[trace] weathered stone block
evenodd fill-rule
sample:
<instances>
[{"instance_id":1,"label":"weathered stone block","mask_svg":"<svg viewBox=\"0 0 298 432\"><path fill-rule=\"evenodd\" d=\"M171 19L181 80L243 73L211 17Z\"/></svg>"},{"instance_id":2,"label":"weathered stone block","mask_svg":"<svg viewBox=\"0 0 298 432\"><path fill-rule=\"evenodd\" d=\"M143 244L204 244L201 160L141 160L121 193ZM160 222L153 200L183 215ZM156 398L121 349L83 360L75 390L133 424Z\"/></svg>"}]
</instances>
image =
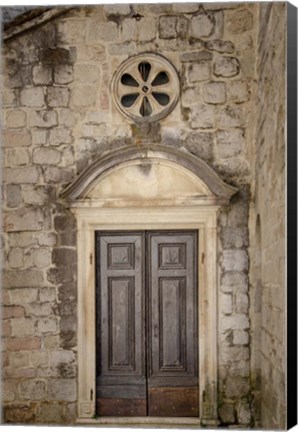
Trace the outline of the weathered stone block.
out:
<instances>
[{"instance_id":1,"label":"weathered stone block","mask_svg":"<svg viewBox=\"0 0 298 432\"><path fill-rule=\"evenodd\" d=\"M235 47L233 43L229 41L215 40L211 40L213 41L207 41L205 44L205 46L208 50L215 51L222 53L232 53L235 49Z\"/></svg>"},{"instance_id":2,"label":"weathered stone block","mask_svg":"<svg viewBox=\"0 0 298 432\"><path fill-rule=\"evenodd\" d=\"M225 387L225 391L226 397L231 398L238 398L247 395L250 390L249 380L243 377L228 377L226 381Z\"/></svg>"},{"instance_id":3,"label":"weathered stone block","mask_svg":"<svg viewBox=\"0 0 298 432\"><path fill-rule=\"evenodd\" d=\"M193 105L194 105L200 101L200 92L199 87L193 87L185 90L183 92L181 96L181 103L183 107L189 107Z\"/></svg>"},{"instance_id":4,"label":"weathered stone block","mask_svg":"<svg viewBox=\"0 0 298 432\"><path fill-rule=\"evenodd\" d=\"M233 363L232 361L229 365L229 375L232 376L250 377L250 366L249 359L245 360L236 361L236 363L233 358ZM237 349L239 347L232 347ZM246 350L249 348L245 348Z\"/></svg>"},{"instance_id":5,"label":"weathered stone block","mask_svg":"<svg viewBox=\"0 0 298 432\"><path fill-rule=\"evenodd\" d=\"M23 185L22 190L22 195L24 203L24 204L28 204L36 206L42 206L48 203L48 204L52 202L56 199L55 194L55 190L49 185L42 186L36 185L35 186L31 185Z\"/></svg>"},{"instance_id":6,"label":"weathered stone block","mask_svg":"<svg viewBox=\"0 0 298 432\"><path fill-rule=\"evenodd\" d=\"M46 384L44 381L38 380L27 380L29 381L24 381L19 384L18 389L20 396L25 400L42 400L46 398L47 394Z\"/></svg>"},{"instance_id":7,"label":"weathered stone block","mask_svg":"<svg viewBox=\"0 0 298 432\"><path fill-rule=\"evenodd\" d=\"M39 292L39 298L41 302L55 302L56 300L57 295L56 294L56 288L54 287L43 287L45 288L41 288Z\"/></svg>"},{"instance_id":8,"label":"weathered stone block","mask_svg":"<svg viewBox=\"0 0 298 432\"><path fill-rule=\"evenodd\" d=\"M159 18L159 37L162 39L173 39L178 37L185 38L187 34L188 28L188 21L185 17L176 15L170 16L171 15L166 15Z\"/></svg>"},{"instance_id":9,"label":"weathered stone block","mask_svg":"<svg viewBox=\"0 0 298 432\"><path fill-rule=\"evenodd\" d=\"M212 16L208 14L200 14L195 16L194 16L191 21L191 36L194 38L208 37L209 36L213 33L215 25L214 19L212 19Z\"/></svg>"},{"instance_id":10,"label":"weathered stone block","mask_svg":"<svg viewBox=\"0 0 298 432\"><path fill-rule=\"evenodd\" d=\"M25 269L27 270L6 270L3 275L3 283L5 287L10 288L36 287L40 286L43 282L43 274L41 271L33 270Z\"/></svg>"},{"instance_id":11,"label":"weathered stone block","mask_svg":"<svg viewBox=\"0 0 298 432\"><path fill-rule=\"evenodd\" d=\"M59 127L54 129L50 131L49 143L53 146L59 146L63 144L69 144L72 142L72 138L71 131L68 129L63 127Z\"/></svg>"},{"instance_id":12,"label":"weathered stone block","mask_svg":"<svg viewBox=\"0 0 298 432\"><path fill-rule=\"evenodd\" d=\"M233 344L236 345L247 345L249 342L249 335L247 331L239 330L234 330L233 333Z\"/></svg>"},{"instance_id":13,"label":"weathered stone block","mask_svg":"<svg viewBox=\"0 0 298 432\"><path fill-rule=\"evenodd\" d=\"M60 329L62 333L72 332L76 332L77 328L77 319L75 315L68 315L61 317L60 324Z\"/></svg>"},{"instance_id":14,"label":"weathered stone block","mask_svg":"<svg viewBox=\"0 0 298 432\"><path fill-rule=\"evenodd\" d=\"M212 104L220 104L225 102L226 100L226 87L225 83L219 82L210 82L205 84L204 83L202 95L203 93L203 96L204 102Z\"/></svg>"},{"instance_id":15,"label":"weathered stone block","mask_svg":"<svg viewBox=\"0 0 298 432\"><path fill-rule=\"evenodd\" d=\"M65 248L61 248L59 249L54 249L53 251L52 258L52 262L58 266L67 266L72 264L76 262L77 256L76 251L72 249Z\"/></svg>"},{"instance_id":16,"label":"weathered stone block","mask_svg":"<svg viewBox=\"0 0 298 432\"><path fill-rule=\"evenodd\" d=\"M24 317L24 313L25 311L23 307L21 306L3 306L2 309L2 319L4 320L12 318L19 318Z\"/></svg>"},{"instance_id":17,"label":"weathered stone block","mask_svg":"<svg viewBox=\"0 0 298 432\"><path fill-rule=\"evenodd\" d=\"M48 267L51 263L52 262L51 257L51 252L49 249L43 248L39 248L33 251L33 259L34 265L38 268L43 268Z\"/></svg>"},{"instance_id":18,"label":"weathered stone block","mask_svg":"<svg viewBox=\"0 0 298 432\"><path fill-rule=\"evenodd\" d=\"M198 11L199 6L198 3L190 3L186 2L188 3L173 3L173 11L179 13L192 13Z\"/></svg>"},{"instance_id":19,"label":"weathered stone block","mask_svg":"<svg viewBox=\"0 0 298 432\"><path fill-rule=\"evenodd\" d=\"M1 95L2 95L2 104L3 108L11 108L16 107L17 103L17 101L16 90L11 89L7 88L3 88Z\"/></svg>"},{"instance_id":20,"label":"weathered stone block","mask_svg":"<svg viewBox=\"0 0 298 432\"><path fill-rule=\"evenodd\" d=\"M217 148L217 153L218 157L223 158L227 158L237 156L245 151L245 145L244 130L240 128L236 128L234 129L218 131L216 134Z\"/></svg>"},{"instance_id":21,"label":"weathered stone block","mask_svg":"<svg viewBox=\"0 0 298 432\"><path fill-rule=\"evenodd\" d=\"M43 88L39 87L34 87L30 88L26 88L22 89L20 93L20 97L21 105L28 107L38 108L42 108L44 106L45 102L44 92Z\"/></svg>"},{"instance_id":22,"label":"weathered stone block","mask_svg":"<svg viewBox=\"0 0 298 432\"><path fill-rule=\"evenodd\" d=\"M68 401L72 402L77 400L77 384L75 379L50 379L48 383L48 400L55 400Z\"/></svg>"},{"instance_id":23,"label":"weathered stone block","mask_svg":"<svg viewBox=\"0 0 298 432\"><path fill-rule=\"evenodd\" d=\"M96 45L99 41L99 43L103 41L110 42L116 42L118 39L118 28L116 23L112 22L104 22L90 21L88 30L87 35L87 45Z\"/></svg>"},{"instance_id":24,"label":"weathered stone block","mask_svg":"<svg viewBox=\"0 0 298 432\"><path fill-rule=\"evenodd\" d=\"M219 309L221 313L226 314L232 314L233 310L233 302L232 295L228 294L224 295L222 295L220 296Z\"/></svg>"},{"instance_id":25,"label":"weathered stone block","mask_svg":"<svg viewBox=\"0 0 298 432\"><path fill-rule=\"evenodd\" d=\"M77 107L84 107L95 106L97 99L97 93L92 85L78 85L72 88L71 98L71 102L72 106Z\"/></svg>"},{"instance_id":26,"label":"weathered stone block","mask_svg":"<svg viewBox=\"0 0 298 432\"><path fill-rule=\"evenodd\" d=\"M43 345L45 349L50 349L48 350L55 349L59 349L61 344L59 335L53 335L49 334L51 335L43 335Z\"/></svg>"},{"instance_id":27,"label":"weathered stone block","mask_svg":"<svg viewBox=\"0 0 298 432\"><path fill-rule=\"evenodd\" d=\"M15 166L28 165L29 163L30 157L29 152L27 149L21 148L17 148L19 149L8 149L7 152L7 164L10 166Z\"/></svg>"},{"instance_id":28,"label":"weathered stone block","mask_svg":"<svg viewBox=\"0 0 298 432\"><path fill-rule=\"evenodd\" d=\"M21 186L19 185L7 185L6 188L6 199L7 207L14 208L18 207L21 203Z\"/></svg>"},{"instance_id":29,"label":"weathered stone block","mask_svg":"<svg viewBox=\"0 0 298 432\"><path fill-rule=\"evenodd\" d=\"M30 362L33 366L37 367L44 366L48 364L48 352L46 351L35 352L37 351L30 353Z\"/></svg>"},{"instance_id":30,"label":"weathered stone block","mask_svg":"<svg viewBox=\"0 0 298 432\"><path fill-rule=\"evenodd\" d=\"M49 87L47 91L47 102L49 107L67 107L69 103L70 96L70 92L68 88L62 87Z\"/></svg>"},{"instance_id":31,"label":"weathered stone block","mask_svg":"<svg viewBox=\"0 0 298 432\"><path fill-rule=\"evenodd\" d=\"M20 304L24 305L24 304L36 302L38 297L38 289L34 288L20 288L22 289L17 289L9 290L9 293L11 304L19 305Z\"/></svg>"},{"instance_id":32,"label":"weathered stone block","mask_svg":"<svg viewBox=\"0 0 298 432\"><path fill-rule=\"evenodd\" d=\"M237 416L239 424L242 424L249 425L251 420L251 413L250 406L248 402L244 400L242 400L238 402L237 407Z\"/></svg>"},{"instance_id":33,"label":"weathered stone block","mask_svg":"<svg viewBox=\"0 0 298 432\"><path fill-rule=\"evenodd\" d=\"M247 294L243 293L237 293L236 296L236 311L240 313L248 313L249 301Z\"/></svg>"},{"instance_id":34,"label":"weathered stone block","mask_svg":"<svg viewBox=\"0 0 298 432\"><path fill-rule=\"evenodd\" d=\"M245 227L238 228L230 227L223 227L220 233L220 238L222 242L222 247L225 249L229 249L247 247L248 245L248 229Z\"/></svg>"},{"instance_id":35,"label":"weathered stone block","mask_svg":"<svg viewBox=\"0 0 298 432\"><path fill-rule=\"evenodd\" d=\"M17 184L35 183L38 182L39 176L39 172L37 168L38 167L31 166L33 167L13 168L6 168L4 171L4 175L3 177L6 183Z\"/></svg>"},{"instance_id":36,"label":"weathered stone block","mask_svg":"<svg viewBox=\"0 0 298 432\"><path fill-rule=\"evenodd\" d=\"M220 77L224 77L226 78L233 77L239 74L240 70L240 66L239 61L237 58L233 57L220 57L215 61L214 66L214 75Z\"/></svg>"},{"instance_id":37,"label":"weathered stone block","mask_svg":"<svg viewBox=\"0 0 298 432\"><path fill-rule=\"evenodd\" d=\"M109 5L104 5L103 8L104 11L108 17L110 19L115 15L129 15L131 11L130 9L130 5L128 4L107 4Z\"/></svg>"},{"instance_id":38,"label":"weathered stone block","mask_svg":"<svg viewBox=\"0 0 298 432\"><path fill-rule=\"evenodd\" d=\"M9 320L5 321L3 319L2 324L2 336L3 338L10 337L12 332L11 326L11 322ZM3 351L2 353L2 366L8 366L9 364L9 360L7 357L7 361L4 357L3 359Z\"/></svg>"},{"instance_id":39,"label":"weathered stone block","mask_svg":"<svg viewBox=\"0 0 298 432\"><path fill-rule=\"evenodd\" d=\"M33 161L35 164L48 165L56 165L60 163L62 157L61 152L55 149L46 147L39 147L34 150L33 155Z\"/></svg>"},{"instance_id":40,"label":"weathered stone block","mask_svg":"<svg viewBox=\"0 0 298 432\"><path fill-rule=\"evenodd\" d=\"M244 121L243 112L241 107L229 106L230 105L226 106L222 109L218 110L217 119L217 121L218 127L223 129L226 128L236 127L240 127L244 125Z\"/></svg>"},{"instance_id":41,"label":"weathered stone block","mask_svg":"<svg viewBox=\"0 0 298 432\"><path fill-rule=\"evenodd\" d=\"M55 216L54 220L54 224L55 230L59 232L64 231L71 230L76 228L76 221L73 215L69 214L67 215L59 215Z\"/></svg>"},{"instance_id":42,"label":"weathered stone block","mask_svg":"<svg viewBox=\"0 0 298 432\"><path fill-rule=\"evenodd\" d=\"M225 250L223 251L223 255L222 266L224 271L247 271L248 269L248 260L247 251L243 250L236 250L230 249L232 250Z\"/></svg>"},{"instance_id":43,"label":"weathered stone block","mask_svg":"<svg viewBox=\"0 0 298 432\"><path fill-rule=\"evenodd\" d=\"M76 82L78 82L86 84L93 84L99 81L100 77L100 70L97 66L93 64L83 63L84 64L79 64L75 65L74 74L74 78Z\"/></svg>"},{"instance_id":44,"label":"weathered stone block","mask_svg":"<svg viewBox=\"0 0 298 432\"><path fill-rule=\"evenodd\" d=\"M248 280L246 275L240 272L227 272L222 275L221 290L224 292L231 292L239 290L244 291L246 291L248 287Z\"/></svg>"},{"instance_id":45,"label":"weathered stone block","mask_svg":"<svg viewBox=\"0 0 298 432\"><path fill-rule=\"evenodd\" d=\"M68 183L73 180L74 174L73 172L67 169L62 168L50 167L46 167L45 170L45 178L47 182L54 183L59 183L63 184L64 183Z\"/></svg>"},{"instance_id":46,"label":"weathered stone block","mask_svg":"<svg viewBox=\"0 0 298 432\"><path fill-rule=\"evenodd\" d=\"M23 267L24 263L24 254L23 249L19 248L14 248L12 249L11 249L8 256L8 260L10 268L18 268Z\"/></svg>"},{"instance_id":47,"label":"weathered stone block","mask_svg":"<svg viewBox=\"0 0 298 432\"><path fill-rule=\"evenodd\" d=\"M11 423L15 424L17 423L21 424L28 423L34 423L36 418L36 402L26 404L22 403L14 403L10 405L5 404L3 412L4 423Z\"/></svg>"},{"instance_id":48,"label":"weathered stone block","mask_svg":"<svg viewBox=\"0 0 298 432\"><path fill-rule=\"evenodd\" d=\"M182 53L180 56L180 60L183 62L193 62L208 61L212 60L213 56L212 53L209 52L205 50L200 50L202 51L194 51Z\"/></svg>"},{"instance_id":49,"label":"weathered stone block","mask_svg":"<svg viewBox=\"0 0 298 432\"><path fill-rule=\"evenodd\" d=\"M248 101L250 97L250 95L247 82L245 81L238 80L236 81L231 81L228 85L228 94L229 100L230 100L236 103L240 103Z\"/></svg>"},{"instance_id":50,"label":"weathered stone block","mask_svg":"<svg viewBox=\"0 0 298 432\"><path fill-rule=\"evenodd\" d=\"M190 124L192 128L197 129L195 128L208 129L213 128L215 123L215 117L214 119L215 114L214 107L209 105L198 104L192 107L191 106L190 117Z\"/></svg>"},{"instance_id":51,"label":"weathered stone block","mask_svg":"<svg viewBox=\"0 0 298 432\"><path fill-rule=\"evenodd\" d=\"M54 126L57 126L58 123L57 112L53 110L43 110L39 111L34 111L30 113L29 121L29 125L32 127L50 128Z\"/></svg>"},{"instance_id":52,"label":"weathered stone block","mask_svg":"<svg viewBox=\"0 0 298 432\"><path fill-rule=\"evenodd\" d=\"M33 72L32 70L33 76L33 83L36 85L51 85L52 83L52 66L50 65L42 65L38 64L33 67Z\"/></svg>"},{"instance_id":53,"label":"weathered stone block","mask_svg":"<svg viewBox=\"0 0 298 432\"><path fill-rule=\"evenodd\" d=\"M235 315L222 316L219 325L220 329L224 331L229 329L238 330L248 329L249 327L249 323L248 316L244 314L233 314Z\"/></svg>"},{"instance_id":54,"label":"weathered stone block","mask_svg":"<svg viewBox=\"0 0 298 432\"><path fill-rule=\"evenodd\" d=\"M76 358L75 357L74 352L69 350L57 350L49 352L49 362L52 366L57 367L61 364L69 364L74 362Z\"/></svg>"},{"instance_id":55,"label":"weathered stone block","mask_svg":"<svg viewBox=\"0 0 298 432\"><path fill-rule=\"evenodd\" d=\"M27 147L31 145L32 141L31 132L27 130L18 130L4 129L2 132L2 143L4 147Z\"/></svg>"},{"instance_id":56,"label":"weathered stone block","mask_svg":"<svg viewBox=\"0 0 298 432\"><path fill-rule=\"evenodd\" d=\"M53 317L46 317L48 318L43 318L38 320L37 323L37 328L39 332L44 333L54 333L58 331L58 322L57 318Z\"/></svg>"},{"instance_id":57,"label":"weathered stone block","mask_svg":"<svg viewBox=\"0 0 298 432\"><path fill-rule=\"evenodd\" d=\"M138 22L133 18L128 18L123 20L122 27L121 39L124 41L135 41L144 42L153 40L156 36L156 19L153 15L152 17L142 17ZM127 52L128 45L125 45L124 48ZM119 44L118 47L121 45L123 46L123 44Z\"/></svg>"},{"instance_id":58,"label":"weathered stone block","mask_svg":"<svg viewBox=\"0 0 298 432\"><path fill-rule=\"evenodd\" d=\"M29 353L27 352L11 352L9 356L9 363L11 367L16 368L21 367L25 367L29 366Z\"/></svg>"},{"instance_id":59,"label":"weathered stone block","mask_svg":"<svg viewBox=\"0 0 298 432\"><path fill-rule=\"evenodd\" d=\"M16 318L11 320L12 330L12 336L20 337L29 336L33 336L35 332L35 321L31 318Z\"/></svg>"},{"instance_id":60,"label":"weathered stone block","mask_svg":"<svg viewBox=\"0 0 298 432\"><path fill-rule=\"evenodd\" d=\"M41 346L41 339L38 337L16 337L12 338L7 338L5 342L6 350L9 351L25 351L40 350Z\"/></svg>"},{"instance_id":61,"label":"weathered stone block","mask_svg":"<svg viewBox=\"0 0 298 432\"><path fill-rule=\"evenodd\" d=\"M21 110L11 110L6 112L5 124L7 128L21 128L26 126L26 119L27 117L25 112Z\"/></svg>"},{"instance_id":62,"label":"weathered stone block","mask_svg":"<svg viewBox=\"0 0 298 432\"><path fill-rule=\"evenodd\" d=\"M188 80L191 84L192 83L198 82L210 79L211 73L211 69L210 62L206 61L200 61L199 63L195 63L190 65L188 69Z\"/></svg>"},{"instance_id":63,"label":"weathered stone block","mask_svg":"<svg viewBox=\"0 0 298 432\"><path fill-rule=\"evenodd\" d=\"M83 19L74 19L72 20L67 20L59 21L57 28L59 35L59 39L61 43L69 45L80 45L85 44L86 28L87 20Z\"/></svg>"},{"instance_id":64,"label":"weathered stone block","mask_svg":"<svg viewBox=\"0 0 298 432\"><path fill-rule=\"evenodd\" d=\"M224 364L228 364L230 368L234 367L234 363L235 364L239 363L237 369L238 374L233 375L234 377L241 376L241 374L239 374L239 369L240 365L239 365L241 362L246 363L249 359L249 348L247 347L231 346L227 346L221 345L219 351L220 363ZM228 318L230 317L225 317Z\"/></svg>"},{"instance_id":65,"label":"weathered stone block","mask_svg":"<svg viewBox=\"0 0 298 432\"><path fill-rule=\"evenodd\" d=\"M28 208L21 208L16 210L12 213L7 214L4 218L5 227L7 232L26 231L38 231L42 229L43 225L43 213L41 209L32 207L34 208L26 207Z\"/></svg>"},{"instance_id":66,"label":"weathered stone block","mask_svg":"<svg viewBox=\"0 0 298 432\"><path fill-rule=\"evenodd\" d=\"M54 402L43 402L39 405L39 409L37 413L36 420L37 423L52 424L64 424L65 422L65 417L64 412L65 408L64 405L58 403L54 404L52 403ZM75 417L71 418L67 424L72 424Z\"/></svg>"},{"instance_id":67,"label":"weathered stone block","mask_svg":"<svg viewBox=\"0 0 298 432\"><path fill-rule=\"evenodd\" d=\"M213 155L213 134L209 133L201 132L193 132L195 133L188 134L184 142L184 146L192 153L201 158L205 160L211 160Z\"/></svg>"},{"instance_id":68,"label":"weathered stone block","mask_svg":"<svg viewBox=\"0 0 298 432\"><path fill-rule=\"evenodd\" d=\"M72 82L73 80L73 66L69 64L66 64L62 65L55 65L54 68L54 82L58 84L68 84Z\"/></svg>"},{"instance_id":69,"label":"weathered stone block","mask_svg":"<svg viewBox=\"0 0 298 432\"><path fill-rule=\"evenodd\" d=\"M74 266L67 266L69 267L53 268L49 269L47 272L47 277L48 281L54 284L61 283L66 284L74 280L75 280L75 272L76 270Z\"/></svg>"},{"instance_id":70,"label":"weathered stone block","mask_svg":"<svg viewBox=\"0 0 298 432\"><path fill-rule=\"evenodd\" d=\"M253 27L253 14L246 9L244 9L240 10L234 11L228 14L226 20L226 24L227 32L231 34L239 34L247 31L252 29Z\"/></svg>"},{"instance_id":71,"label":"weathered stone block","mask_svg":"<svg viewBox=\"0 0 298 432\"><path fill-rule=\"evenodd\" d=\"M37 129L33 130L32 131L32 139L33 145L35 145L46 144L47 140L47 130Z\"/></svg>"},{"instance_id":72,"label":"weathered stone block","mask_svg":"<svg viewBox=\"0 0 298 432\"><path fill-rule=\"evenodd\" d=\"M9 402L13 402L16 398L16 393L15 382L12 380L2 380L2 395L1 395L3 399L2 400L4 403Z\"/></svg>"},{"instance_id":73,"label":"weathered stone block","mask_svg":"<svg viewBox=\"0 0 298 432\"><path fill-rule=\"evenodd\" d=\"M52 232L42 232L42 233L38 235L38 242L40 246L55 246L57 243L57 237L56 233Z\"/></svg>"},{"instance_id":74,"label":"weathered stone block","mask_svg":"<svg viewBox=\"0 0 298 432\"><path fill-rule=\"evenodd\" d=\"M219 416L222 424L231 424L235 423L235 411L234 404L232 403L224 403L220 405L219 410Z\"/></svg>"},{"instance_id":75,"label":"weathered stone block","mask_svg":"<svg viewBox=\"0 0 298 432\"><path fill-rule=\"evenodd\" d=\"M51 315L52 311L52 307L50 303L31 303L26 305L26 315L29 316L27 315L38 317L47 316Z\"/></svg>"}]
</instances>

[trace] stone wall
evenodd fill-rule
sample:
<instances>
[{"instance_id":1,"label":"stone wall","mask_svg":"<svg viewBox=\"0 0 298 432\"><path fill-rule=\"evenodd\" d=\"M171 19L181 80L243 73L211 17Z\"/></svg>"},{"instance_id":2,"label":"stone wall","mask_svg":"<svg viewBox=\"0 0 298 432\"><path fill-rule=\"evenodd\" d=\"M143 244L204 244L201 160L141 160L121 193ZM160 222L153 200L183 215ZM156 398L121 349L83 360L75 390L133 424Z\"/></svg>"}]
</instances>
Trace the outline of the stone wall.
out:
<instances>
[{"instance_id":1,"label":"stone wall","mask_svg":"<svg viewBox=\"0 0 298 432\"><path fill-rule=\"evenodd\" d=\"M76 416L77 355L76 226L74 218L59 197L60 191L99 155L132 143L143 145L154 142L182 149L201 158L217 171L223 180L239 188L230 205L219 213L218 270L219 287L218 298L219 402L218 409L221 425L251 426L250 344L249 295L248 221L251 192L251 162L254 154L252 145L256 120L256 71L258 16L259 5L254 3L173 4L89 6L76 8L7 41L4 46L3 135L3 208L4 212L3 283L4 380L4 421L9 422L74 423ZM164 119L155 124L140 126L131 123L121 115L113 105L109 88L114 71L129 56L144 52L160 53L171 61L179 73L181 85L180 99L174 110Z\"/></svg>"},{"instance_id":2,"label":"stone wall","mask_svg":"<svg viewBox=\"0 0 298 432\"><path fill-rule=\"evenodd\" d=\"M286 335L285 322L286 318L285 291L285 136L286 42L286 3L260 3L258 45L258 60L257 64L258 90L256 104L258 108L255 132L255 153L252 168L252 179L253 199L250 212L250 235L251 259L250 264L252 343L252 380L255 399L254 412L256 424L266 428L285 428L286 405L285 384Z\"/></svg>"}]
</instances>

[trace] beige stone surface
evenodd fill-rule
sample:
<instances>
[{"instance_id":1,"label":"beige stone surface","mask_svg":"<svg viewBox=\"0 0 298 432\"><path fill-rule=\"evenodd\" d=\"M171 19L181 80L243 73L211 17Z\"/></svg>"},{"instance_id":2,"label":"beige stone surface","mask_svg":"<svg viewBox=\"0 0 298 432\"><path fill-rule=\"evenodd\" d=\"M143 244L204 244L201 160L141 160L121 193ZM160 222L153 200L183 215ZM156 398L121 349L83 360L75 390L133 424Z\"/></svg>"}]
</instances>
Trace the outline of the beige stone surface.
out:
<instances>
[{"instance_id":1,"label":"beige stone surface","mask_svg":"<svg viewBox=\"0 0 298 432\"><path fill-rule=\"evenodd\" d=\"M207 425L206 417L219 420L220 426L280 429L285 427L285 340L284 257L285 81L285 3L228 3L184 3L80 6L23 31L25 23L15 27L23 30L3 43L3 87L2 91L3 119L3 242L4 324L4 418L14 423L73 424L78 415L93 423L94 401L90 402L90 388L94 389L95 376L94 307L94 272L89 271L90 254L94 254L94 228L140 229L162 227L200 229L199 251L204 251L199 273L200 328L199 345L208 356L200 355L200 416ZM145 164L115 171L89 192L89 200L78 211L78 226L60 192L97 158L115 149L120 156L123 147L130 145L140 148L161 143L191 157L199 157L216 171L222 180L239 188L230 203L212 213L202 197L208 193L204 185L186 173L158 163L150 167ZM148 52L160 53L172 63L179 75L179 100L174 110L158 123L139 126L116 112L111 93L111 80L118 66L131 55ZM146 208L117 208L119 201L106 201L112 196L131 203L146 202ZM153 205L163 205L162 211L152 212ZM185 205L185 198L191 207L200 201L199 210ZM128 420L118 418L120 424Z\"/></svg>"}]
</instances>

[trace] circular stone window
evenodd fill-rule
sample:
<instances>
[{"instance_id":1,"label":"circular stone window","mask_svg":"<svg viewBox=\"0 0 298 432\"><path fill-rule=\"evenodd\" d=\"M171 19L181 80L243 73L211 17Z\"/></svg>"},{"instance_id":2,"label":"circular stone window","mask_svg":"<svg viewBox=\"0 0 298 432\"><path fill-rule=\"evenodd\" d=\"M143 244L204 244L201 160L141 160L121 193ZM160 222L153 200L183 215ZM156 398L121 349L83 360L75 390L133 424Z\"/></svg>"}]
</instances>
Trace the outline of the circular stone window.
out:
<instances>
[{"instance_id":1,"label":"circular stone window","mask_svg":"<svg viewBox=\"0 0 298 432\"><path fill-rule=\"evenodd\" d=\"M112 93L115 104L122 114L137 122L151 122L159 120L166 116L174 107L177 102L179 94L179 80L176 70L168 60L156 54L142 54L130 58L120 65L113 78L112 85Z\"/></svg>"}]
</instances>

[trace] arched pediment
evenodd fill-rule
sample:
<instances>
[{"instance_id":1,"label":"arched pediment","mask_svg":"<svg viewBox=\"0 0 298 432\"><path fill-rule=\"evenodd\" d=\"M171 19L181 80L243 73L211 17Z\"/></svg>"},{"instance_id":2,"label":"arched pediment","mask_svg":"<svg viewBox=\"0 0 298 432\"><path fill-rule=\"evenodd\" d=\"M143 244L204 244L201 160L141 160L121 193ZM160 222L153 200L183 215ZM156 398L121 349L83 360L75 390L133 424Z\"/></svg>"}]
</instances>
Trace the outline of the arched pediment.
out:
<instances>
[{"instance_id":1,"label":"arched pediment","mask_svg":"<svg viewBox=\"0 0 298 432\"><path fill-rule=\"evenodd\" d=\"M228 203L232 195L236 192L235 188L223 182L213 169L200 159L184 151L157 145L143 148L129 147L117 150L97 159L84 171L62 192L61 197L72 206L100 206L160 205L182 205L186 203L212 205Z\"/></svg>"}]
</instances>

